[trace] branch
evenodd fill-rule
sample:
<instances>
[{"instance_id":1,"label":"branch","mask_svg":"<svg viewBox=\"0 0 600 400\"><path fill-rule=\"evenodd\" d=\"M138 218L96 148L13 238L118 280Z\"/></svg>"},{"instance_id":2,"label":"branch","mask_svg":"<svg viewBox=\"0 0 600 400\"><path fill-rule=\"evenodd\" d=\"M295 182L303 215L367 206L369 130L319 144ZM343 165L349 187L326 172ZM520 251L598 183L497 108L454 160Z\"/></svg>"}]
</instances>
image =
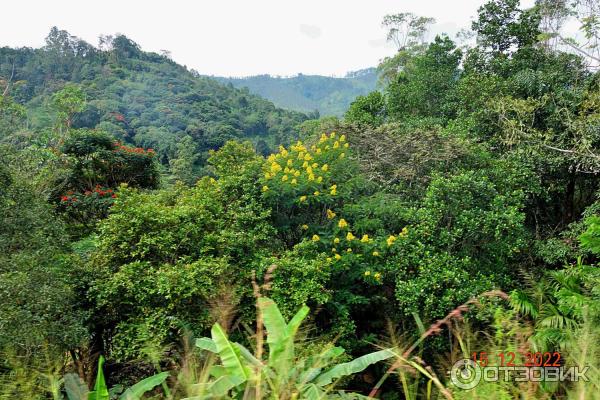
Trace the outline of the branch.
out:
<instances>
[{"instance_id":1,"label":"branch","mask_svg":"<svg viewBox=\"0 0 600 400\"><path fill-rule=\"evenodd\" d=\"M13 59L12 70L11 75L8 81L7 81L5 89L3 93L3 97L4 97L8 94L10 86L10 84L13 78L15 69L15 64Z\"/></svg>"},{"instance_id":2,"label":"branch","mask_svg":"<svg viewBox=\"0 0 600 400\"><path fill-rule=\"evenodd\" d=\"M559 35L558 36L561 41L562 42L570 47L575 50L592 59L598 62L600 62L600 58L592 55L581 48L575 45L568 40L563 37L564 36Z\"/></svg>"},{"instance_id":3,"label":"branch","mask_svg":"<svg viewBox=\"0 0 600 400\"><path fill-rule=\"evenodd\" d=\"M571 154L576 153L576 152L572 150L568 150L559 148L545 144L542 143L542 146L549 149L564 153Z\"/></svg>"}]
</instances>

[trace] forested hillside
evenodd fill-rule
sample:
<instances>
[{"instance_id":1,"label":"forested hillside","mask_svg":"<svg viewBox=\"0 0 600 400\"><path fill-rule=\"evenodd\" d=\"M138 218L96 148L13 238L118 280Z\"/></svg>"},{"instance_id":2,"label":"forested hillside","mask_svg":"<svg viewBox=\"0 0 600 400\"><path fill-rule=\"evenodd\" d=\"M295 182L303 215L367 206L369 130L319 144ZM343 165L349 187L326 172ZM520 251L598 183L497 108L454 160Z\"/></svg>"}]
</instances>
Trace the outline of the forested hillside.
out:
<instances>
[{"instance_id":1,"label":"forested hillside","mask_svg":"<svg viewBox=\"0 0 600 400\"><path fill-rule=\"evenodd\" d=\"M431 19L404 12L382 18L398 50L377 67L384 87L354 99L342 118L305 119L305 115L279 110L265 100L195 75L160 55L144 53L125 37L108 38L109 48L99 51L54 29L45 49L2 49L0 128L0 399L70 400L327 399L589 399L600 399L600 32L598 3L581 0L572 3L539 0L533 8L521 7L518 0L488 0L479 10L471 26L472 44L459 46L446 34L424 41ZM568 36L562 25L577 25L579 32Z\"/></svg>"},{"instance_id":2,"label":"forested hillside","mask_svg":"<svg viewBox=\"0 0 600 400\"><path fill-rule=\"evenodd\" d=\"M295 137L295 126L307 118L303 114L280 110L271 103L243 90L237 90L197 74L161 55L142 51L136 43L122 35L102 37L100 49L54 27L46 39L46 46L39 49L24 48L18 49L0 48L0 77L9 82L10 97L27 108L27 129L37 130L52 127L56 119L55 110L49 107L49 97L69 84L76 84L82 92L82 100L86 101L85 110L74 116L71 126L77 128L100 129L127 143L155 149L161 162L166 164L177 156L177 143L187 136L191 137L195 153L199 154L199 165L204 164L208 150L218 148L230 139L247 139L253 141L261 152L267 153L281 143L286 143Z\"/></svg>"},{"instance_id":3,"label":"forested hillside","mask_svg":"<svg viewBox=\"0 0 600 400\"><path fill-rule=\"evenodd\" d=\"M350 104L357 96L367 94L375 89L377 81L377 72L375 68L370 68L352 72L341 78L302 74L292 77L276 77L268 75L261 75L242 78L233 78L217 77L218 81L231 83L238 88L247 87L250 92L261 96L271 101L279 107L308 113L318 111L321 116L342 116Z\"/></svg>"}]
</instances>

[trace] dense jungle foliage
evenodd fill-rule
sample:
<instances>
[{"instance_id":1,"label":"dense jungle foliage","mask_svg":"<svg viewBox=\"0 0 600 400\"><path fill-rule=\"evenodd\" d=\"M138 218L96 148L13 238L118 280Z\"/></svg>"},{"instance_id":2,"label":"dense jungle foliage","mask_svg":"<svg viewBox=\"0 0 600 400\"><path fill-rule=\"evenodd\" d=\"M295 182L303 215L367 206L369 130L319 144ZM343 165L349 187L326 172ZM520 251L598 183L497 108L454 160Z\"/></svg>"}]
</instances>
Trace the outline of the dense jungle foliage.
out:
<instances>
[{"instance_id":1,"label":"dense jungle foliage","mask_svg":"<svg viewBox=\"0 0 600 400\"><path fill-rule=\"evenodd\" d=\"M0 49L0 282L0 398L5 399L301 399L345 398L420 399L600 399L600 199L600 133L599 12L597 2L537 2L535 8L521 9L518 0L491 0L480 8L470 31L474 41L460 46L444 34L427 43L421 39L432 20L407 13L385 16L384 23L399 51L378 66L382 89L354 99L343 118L317 118L279 109L265 100L190 72L163 56L145 52L124 36L104 37L98 49L54 28L42 49ZM562 366L588 367L585 381L499 380L464 390L450 378L451 365L463 358L499 365L498 354L512 354L520 366L533 354L560 353ZM585 44L559 34L560 25L571 18L580 21Z\"/></svg>"}]
</instances>

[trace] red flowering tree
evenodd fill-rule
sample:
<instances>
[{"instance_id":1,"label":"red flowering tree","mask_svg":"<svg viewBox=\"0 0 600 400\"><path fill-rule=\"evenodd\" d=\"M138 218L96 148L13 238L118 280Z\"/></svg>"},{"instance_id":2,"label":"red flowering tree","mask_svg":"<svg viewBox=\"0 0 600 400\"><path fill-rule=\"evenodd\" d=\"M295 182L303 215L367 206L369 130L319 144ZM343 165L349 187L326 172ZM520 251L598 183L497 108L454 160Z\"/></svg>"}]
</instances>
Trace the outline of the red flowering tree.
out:
<instances>
[{"instance_id":1,"label":"red flowering tree","mask_svg":"<svg viewBox=\"0 0 600 400\"><path fill-rule=\"evenodd\" d=\"M157 188L159 180L159 175L153 149L145 149L126 145L114 140L111 136L103 132L88 130L77 130L72 132L61 148L66 157L68 173L57 181L52 198L58 205L59 209L66 213L73 221L77 222L83 227L89 227L99 219L106 216L110 207L118 196L117 189L123 183L130 187L147 188Z\"/></svg>"}]
</instances>

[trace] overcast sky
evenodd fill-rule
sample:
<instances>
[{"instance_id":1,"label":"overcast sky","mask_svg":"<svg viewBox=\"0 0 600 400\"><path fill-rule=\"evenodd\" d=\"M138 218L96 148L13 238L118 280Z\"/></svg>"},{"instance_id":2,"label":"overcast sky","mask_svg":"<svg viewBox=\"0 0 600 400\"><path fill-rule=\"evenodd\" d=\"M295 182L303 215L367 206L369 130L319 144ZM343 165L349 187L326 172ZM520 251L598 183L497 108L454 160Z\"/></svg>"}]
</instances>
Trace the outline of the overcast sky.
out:
<instances>
[{"instance_id":1,"label":"overcast sky","mask_svg":"<svg viewBox=\"0 0 600 400\"><path fill-rule=\"evenodd\" d=\"M342 0L217 0L213 1L189 0L147 1L107 0L87 1L63 0L41 1L21 0L7 2L1 6L3 17L0 26L0 45L40 47L51 27L55 25L97 46L99 34L123 33L149 51L169 50L174 60L204 74L227 76L244 76L267 73L273 75L316 74L340 76L348 71L375 66L380 59L393 53L393 47L385 43L385 30L380 26L384 14L410 11L419 15L435 17L437 21L432 33L447 32L452 35L469 25L484 0ZM534 0L522 0L523 4L530 5Z\"/></svg>"}]
</instances>

